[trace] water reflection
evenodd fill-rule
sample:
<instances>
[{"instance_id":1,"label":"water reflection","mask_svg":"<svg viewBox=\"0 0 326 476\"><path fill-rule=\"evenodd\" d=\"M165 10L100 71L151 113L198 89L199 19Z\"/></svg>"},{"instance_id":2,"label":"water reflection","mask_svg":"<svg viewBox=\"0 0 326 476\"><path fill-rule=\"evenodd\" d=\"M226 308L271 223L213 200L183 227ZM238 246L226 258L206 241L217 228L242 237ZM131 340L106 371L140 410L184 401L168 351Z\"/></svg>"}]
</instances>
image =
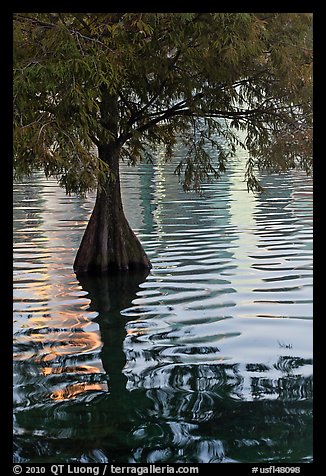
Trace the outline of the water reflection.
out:
<instances>
[{"instance_id":1,"label":"water reflection","mask_svg":"<svg viewBox=\"0 0 326 476\"><path fill-rule=\"evenodd\" d=\"M83 279L81 283L91 299L90 309L99 313L97 320L100 327L103 345L101 356L103 366L108 375L109 393L101 405L110 416L110 424L115 423L121 452L121 458L113 449L118 441L107 441L101 452L113 460L123 462L212 462L253 461L258 450L262 460L277 460L284 451L284 445L290 449L287 461L300 459L300 445L307 450L311 436L311 413L312 383L311 378L302 376L300 372L305 365L311 365L311 361L289 356L281 358L271 366L280 371L283 376L274 379L265 377L266 368L258 364L248 364L245 369L239 364L216 363L186 364L180 358L172 360L172 364L166 364L162 350L154 345L140 354L136 352L135 342L148 332L146 320L141 322L142 316L138 317L136 327L134 318L120 312L129 307L145 277L131 277L125 275L115 279ZM209 359L212 347L185 347L181 355L190 355L200 353ZM250 375L252 401L243 401L242 394L246 373ZM143 362L141 372L128 372L128 367L139 360ZM153 355L160 354L160 365L153 365ZM171 355L180 355L181 349L173 345ZM293 435L299 443L294 445Z\"/></svg>"},{"instance_id":2,"label":"water reflection","mask_svg":"<svg viewBox=\"0 0 326 476\"><path fill-rule=\"evenodd\" d=\"M126 363L126 357L123 349L123 345L126 334L126 329L125 327L127 320L121 313L122 310L130 306L139 289L139 285L146 280L148 273L147 271L131 274L123 273L113 277L108 276L98 277L79 276L77 277L83 289L88 292L88 297L91 301L89 309L98 313L96 320L99 326L103 346L100 355L104 369L108 376L110 395L118 397L117 404L123 401L123 396L127 393L126 384L127 378L123 375L123 370Z\"/></svg>"},{"instance_id":3,"label":"water reflection","mask_svg":"<svg viewBox=\"0 0 326 476\"><path fill-rule=\"evenodd\" d=\"M148 406L144 392L129 392L126 388L126 378L123 372L126 359L123 349L123 342L126 335L125 323L126 319L119 313L123 308L130 305L136 294L140 282L144 281L146 274L123 274L112 279L80 276L79 281L90 300L89 311L98 314L96 321L99 325L102 348L99 355L105 375L96 373L88 366L68 367L61 357L60 371L57 367L42 367L43 375L72 374L75 381L78 374L78 381L51 394L52 403L46 400L32 406L23 406L16 411L16 422L21 431L16 440L18 450L15 456L17 461L36 461L41 455L44 461L66 461L65 445L69 444L70 461L76 451L80 461L108 460L111 450L121 447L125 452L129 433L133 430L136 421L142 421L143 414ZM101 377L99 382L87 383L83 377L84 372ZM39 435L44 436L42 449L38 444ZM103 386L103 379L108 383L105 389ZM105 449L100 450L105 441ZM122 461L126 457L124 451ZM51 381L46 383L51 387Z\"/></svg>"},{"instance_id":4,"label":"water reflection","mask_svg":"<svg viewBox=\"0 0 326 476\"><path fill-rule=\"evenodd\" d=\"M40 457L43 462L74 461L92 462L97 461L124 462L194 462L212 462L257 461L257 452L261 461L272 460L298 461L306 454L311 442L311 411L309 403L312 397L311 378L300 375L300 368L311 363L295 357L283 358L273 364L285 376L274 379L261 376L267 368L256 364L247 365L246 372L250 374L252 401L243 401L244 370L239 364L213 363L198 365L181 363L172 365L150 366L150 354L156 352L155 347L141 356L133 354L130 338L141 338L142 333L128 333L129 342L126 349L128 318L120 314L122 310L129 307L136 296L139 286L145 279L145 275L130 276L126 274L115 278L78 278L90 301L89 310L98 313L96 320L99 326L102 345L100 355L107 382L107 389L83 385L83 369L80 369L79 380L70 390L70 395L58 395L51 404L46 402L23 407L16 415L18 426L25 431L15 440L20 449L16 455L16 461L37 461ZM148 361L140 374L126 372L126 360L142 358ZM210 353L204 347L201 352L206 355ZM288 448L288 457L284 456L284 448ZM188 348L186 354L191 355L192 349ZM42 447L38 442L42 435ZM69 444L69 456L65 453ZM73 368L74 376L78 368Z\"/></svg>"},{"instance_id":5,"label":"water reflection","mask_svg":"<svg viewBox=\"0 0 326 476\"><path fill-rule=\"evenodd\" d=\"M266 190L265 194L257 196L257 205L254 215L256 226L254 233L258 238L256 250L250 255L253 260L252 267L260 279L260 284L252 290L256 294L254 302L259 306L258 316L304 318L312 318L312 263L311 259L312 243L312 193L311 186L304 178L303 173L295 172L287 174L262 177L262 183Z\"/></svg>"},{"instance_id":6,"label":"water reflection","mask_svg":"<svg viewBox=\"0 0 326 476\"><path fill-rule=\"evenodd\" d=\"M17 184L15 195L15 338L14 387L15 407L15 461L42 462L193 462L276 461L296 462L311 460L312 389L311 250L311 185L304 176L287 174L268 178L269 195L256 197L248 195L237 164L218 182L204 185L204 197L184 194L172 172L173 164L164 169L158 162L153 169L144 163L139 169L125 168L122 174L126 213L155 265L150 274L133 277L76 279L70 267L94 198L84 200L67 196L53 183L39 177L27 184Z\"/></svg>"}]
</instances>

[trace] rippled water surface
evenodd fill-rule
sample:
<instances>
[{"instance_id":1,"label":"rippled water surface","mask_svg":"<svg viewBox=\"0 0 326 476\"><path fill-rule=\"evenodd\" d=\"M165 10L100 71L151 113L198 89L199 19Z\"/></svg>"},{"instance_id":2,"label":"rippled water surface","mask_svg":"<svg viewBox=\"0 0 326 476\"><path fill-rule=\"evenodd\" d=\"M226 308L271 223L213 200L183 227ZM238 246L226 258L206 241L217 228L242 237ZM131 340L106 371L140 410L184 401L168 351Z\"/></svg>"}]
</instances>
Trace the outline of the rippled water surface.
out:
<instances>
[{"instance_id":1,"label":"rippled water surface","mask_svg":"<svg viewBox=\"0 0 326 476\"><path fill-rule=\"evenodd\" d=\"M204 197L184 193L173 173L173 163L167 166L142 164L137 168L123 167L124 210L154 265L150 274L77 280L72 268L74 257L94 202L93 195L85 199L67 196L53 181L46 181L40 174L14 187L14 390L15 462L117 462L121 463L278 462L310 462L312 458L312 181L299 172L261 178L268 191L259 197L247 193L240 164L235 162L221 181L203 186Z\"/></svg>"}]
</instances>

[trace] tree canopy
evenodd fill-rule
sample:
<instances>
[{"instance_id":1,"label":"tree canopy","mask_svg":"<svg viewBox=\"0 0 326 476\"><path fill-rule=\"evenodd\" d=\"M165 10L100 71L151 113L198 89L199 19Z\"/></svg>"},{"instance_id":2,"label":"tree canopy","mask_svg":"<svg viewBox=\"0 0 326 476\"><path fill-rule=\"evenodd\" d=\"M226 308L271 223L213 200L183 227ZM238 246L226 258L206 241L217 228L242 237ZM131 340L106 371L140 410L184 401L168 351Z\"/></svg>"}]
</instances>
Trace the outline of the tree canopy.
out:
<instances>
[{"instance_id":1,"label":"tree canopy","mask_svg":"<svg viewBox=\"0 0 326 476\"><path fill-rule=\"evenodd\" d=\"M312 14L299 13L16 13L14 17L14 167L17 178L41 168L47 176L55 176L68 193L83 193L94 188L111 172L109 165L96 154L96 147L114 142L121 147L120 157L133 163L148 158L156 147L163 148L167 159L173 156L174 147L179 140L184 143L186 153L175 171L180 174L185 189L199 189L202 181L219 175L225 171L227 160L240 146L248 153L246 176L248 187L253 189L259 187L254 170L282 171L298 167L310 172L312 167L312 71Z\"/></svg>"}]
</instances>

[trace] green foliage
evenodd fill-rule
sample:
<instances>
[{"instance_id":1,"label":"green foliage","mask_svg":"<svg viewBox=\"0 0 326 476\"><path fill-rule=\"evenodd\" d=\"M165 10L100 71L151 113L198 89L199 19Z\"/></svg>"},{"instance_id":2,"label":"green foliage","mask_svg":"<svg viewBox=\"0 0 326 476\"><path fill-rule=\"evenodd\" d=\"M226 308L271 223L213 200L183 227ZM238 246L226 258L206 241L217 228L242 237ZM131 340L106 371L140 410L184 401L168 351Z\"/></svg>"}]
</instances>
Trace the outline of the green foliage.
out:
<instances>
[{"instance_id":1,"label":"green foliage","mask_svg":"<svg viewBox=\"0 0 326 476\"><path fill-rule=\"evenodd\" d=\"M259 168L277 172L298 166L310 173L312 166L311 150L312 130L311 15L300 13L30 13L17 13L14 17L14 167L17 178L36 169L43 169L47 176L55 176L68 192L84 193L95 188L110 172L109 164L95 153L96 147L114 143L121 149L121 157L133 164L142 159L151 160L148 151L164 147L167 159L171 157L177 141L183 141L187 151L176 170L186 190L200 190L201 181L217 177L225 171L227 160L240 147L248 153L246 178L249 189L260 189L255 173Z\"/></svg>"}]
</instances>

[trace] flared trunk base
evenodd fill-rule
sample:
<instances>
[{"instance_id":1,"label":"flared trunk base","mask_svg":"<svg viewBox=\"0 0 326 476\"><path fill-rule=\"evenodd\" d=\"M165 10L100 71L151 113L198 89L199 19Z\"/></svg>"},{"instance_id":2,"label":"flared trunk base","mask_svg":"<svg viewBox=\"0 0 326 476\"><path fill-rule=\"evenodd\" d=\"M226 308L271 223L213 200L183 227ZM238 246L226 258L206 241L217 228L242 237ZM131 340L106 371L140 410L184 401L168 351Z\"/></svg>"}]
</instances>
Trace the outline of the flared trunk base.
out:
<instances>
[{"instance_id":1,"label":"flared trunk base","mask_svg":"<svg viewBox=\"0 0 326 476\"><path fill-rule=\"evenodd\" d=\"M113 153L111 149L102 153L109 163L111 170L115 175L115 179L109 178L106 185L98 190L94 209L86 229L74 263L74 270L76 274L93 274L116 273L122 271L127 271L147 269L151 269L151 264L140 242L130 227L123 211L120 188L118 159L119 161L119 156L117 152Z\"/></svg>"},{"instance_id":2,"label":"flared trunk base","mask_svg":"<svg viewBox=\"0 0 326 476\"><path fill-rule=\"evenodd\" d=\"M151 264L140 242L130 227L122 209L122 206L117 209L111 209L113 203L108 201L104 192L99 192L93 212L85 232L74 263L74 270L76 274L93 274L116 273L122 271L128 271L146 269L151 269Z\"/></svg>"}]
</instances>

